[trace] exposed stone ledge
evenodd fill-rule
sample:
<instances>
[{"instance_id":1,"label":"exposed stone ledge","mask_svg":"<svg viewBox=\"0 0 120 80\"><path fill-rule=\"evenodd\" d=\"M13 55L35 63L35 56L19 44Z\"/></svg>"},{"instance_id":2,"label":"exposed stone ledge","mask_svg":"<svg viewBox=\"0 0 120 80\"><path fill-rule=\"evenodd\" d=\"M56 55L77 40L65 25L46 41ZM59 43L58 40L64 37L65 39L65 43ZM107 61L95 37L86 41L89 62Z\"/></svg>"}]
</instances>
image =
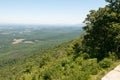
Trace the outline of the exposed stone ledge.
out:
<instances>
[{"instance_id":1,"label":"exposed stone ledge","mask_svg":"<svg viewBox=\"0 0 120 80\"><path fill-rule=\"evenodd\" d=\"M113 70L111 71L102 78L101 80L120 80L120 65L118 66Z\"/></svg>"}]
</instances>

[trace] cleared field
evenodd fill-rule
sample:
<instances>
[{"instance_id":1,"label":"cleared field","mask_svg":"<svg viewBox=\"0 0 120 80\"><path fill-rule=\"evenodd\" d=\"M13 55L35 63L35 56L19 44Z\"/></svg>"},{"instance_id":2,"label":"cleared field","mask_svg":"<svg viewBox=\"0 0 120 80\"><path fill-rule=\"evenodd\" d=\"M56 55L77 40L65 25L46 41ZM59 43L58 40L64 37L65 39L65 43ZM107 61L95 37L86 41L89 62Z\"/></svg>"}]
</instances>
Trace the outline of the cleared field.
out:
<instances>
[{"instance_id":1,"label":"cleared field","mask_svg":"<svg viewBox=\"0 0 120 80\"><path fill-rule=\"evenodd\" d=\"M20 43L25 39L14 39L12 43L13 44L15 45L16 44Z\"/></svg>"}]
</instances>

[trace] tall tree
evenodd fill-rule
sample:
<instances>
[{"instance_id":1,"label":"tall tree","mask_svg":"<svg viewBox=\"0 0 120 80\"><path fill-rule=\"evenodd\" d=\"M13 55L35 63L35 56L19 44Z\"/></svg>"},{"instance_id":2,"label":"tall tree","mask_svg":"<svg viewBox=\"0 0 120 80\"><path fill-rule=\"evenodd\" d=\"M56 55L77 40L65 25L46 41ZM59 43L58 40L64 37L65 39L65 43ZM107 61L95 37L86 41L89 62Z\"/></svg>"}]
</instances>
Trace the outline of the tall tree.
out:
<instances>
[{"instance_id":1,"label":"tall tree","mask_svg":"<svg viewBox=\"0 0 120 80\"><path fill-rule=\"evenodd\" d=\"M120 4L120 0L105 0L110 3L103 8L99 8L99 10L95 11L96 10L92 10L91 9L90 14L87 15L87 17L84 22L86 23L86 27L85 25L84 29L86 32L86 34L85 34L83 43L85 44L85 51L89 53L90 53L91 57L96 57L100 59L101 59L106 56L107 56L109 55L105 53L112 52L116 52L117 55L119 55L120 49L119 51L120 45L120 10L119 8Z\"/></svg>"}]
</instances>

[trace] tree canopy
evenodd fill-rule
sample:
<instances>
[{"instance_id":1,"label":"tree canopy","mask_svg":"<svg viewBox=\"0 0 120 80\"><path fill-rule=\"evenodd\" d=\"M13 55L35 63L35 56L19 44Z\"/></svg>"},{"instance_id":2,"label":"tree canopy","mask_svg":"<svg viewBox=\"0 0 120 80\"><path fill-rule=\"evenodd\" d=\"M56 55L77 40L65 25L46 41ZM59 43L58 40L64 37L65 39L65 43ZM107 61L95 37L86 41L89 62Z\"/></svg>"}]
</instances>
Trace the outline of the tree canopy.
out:
<instances>
[{"instance_id":1,"label":"tree canopy","mask_svg":"<svg viewBox=\"0 0 120 80\"><path fill-rule=\"evenodd\" d=\"M85 25L84 29L86 32L85 36L84 37L83 44L85 44L85 51L89 53L92 57L96 57L100 59L104 58L104 57L108 56L107 52L114 52L120 57L120 29L120 8L119 10L120 6L120 0L107 0L105 1L110 3L103 8L99 8L99 10L95 11L97 10L91 10L89 15L88 13L86 20L85 18L84 24L85 23L86 23L86 27Z\"/></svg>"}]
</instances>

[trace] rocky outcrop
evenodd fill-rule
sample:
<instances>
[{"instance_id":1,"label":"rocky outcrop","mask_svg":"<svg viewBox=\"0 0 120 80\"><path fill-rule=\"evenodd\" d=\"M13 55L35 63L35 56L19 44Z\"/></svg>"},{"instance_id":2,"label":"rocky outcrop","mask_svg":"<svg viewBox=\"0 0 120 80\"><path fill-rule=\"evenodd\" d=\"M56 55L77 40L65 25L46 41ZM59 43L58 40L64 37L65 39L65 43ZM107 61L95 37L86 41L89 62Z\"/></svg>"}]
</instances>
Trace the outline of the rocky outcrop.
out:
<instances>
[{"instance_id":1,"label":"rocky outcrop","mask_svg":"<svg viewBox=\"0 0 120 80\"><path fill-rule=\"evenodd\" d=\"M101 80L120 80L120 65L118 66L113 70L111 71L102 78Z\"/></svg>"}]
</instances>

